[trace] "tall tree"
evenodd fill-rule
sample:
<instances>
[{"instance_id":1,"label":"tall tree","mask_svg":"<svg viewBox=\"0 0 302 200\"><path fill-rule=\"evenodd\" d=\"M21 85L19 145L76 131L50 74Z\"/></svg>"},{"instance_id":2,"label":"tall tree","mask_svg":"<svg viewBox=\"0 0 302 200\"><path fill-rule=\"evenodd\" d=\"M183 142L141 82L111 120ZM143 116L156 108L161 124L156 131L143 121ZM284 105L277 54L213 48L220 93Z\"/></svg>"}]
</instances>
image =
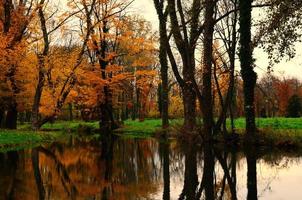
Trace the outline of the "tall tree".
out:
<instances>
[{"instance_id":1,"label":"tall tree","mask_svg":"<svg viewBox=\"0 0 302 200\"><path fill-rule=\"evenodd\" d=\"M185 5L189 7L189 10L184 10L186 9L183 4L180 0L177 1L177 6L175 0L168 0L168 8L171 24L171 32L173 36L178 51L181 57L182 63L182 78L180 75L177 68L175 61L172 57L172 53L170 49L168 49L168 54L172 67L173 71L180 86L182 90L183 97L184 111L184 127L188 132L193 131L196 126L196 92L194 87L195 73L196 64L195 61L195 52L198 39L201 33L202 28L200 27L199 22L200 15L202 8L200 0L195 0L189 5ZM187 17L185 13L189 13Z\"/></svg>"},{"instance_id":2,"label":"tall tree","mask_svg":"<svg viewBox=\"0 0 302 200\"><path fill-rule=\"evenodd\" d=\"M17 96L20 91L19 84L18 86L16 78L17 66L17 59L13 59L16 58L21 54L21 50L25 48L21 45L23 40L24 40L26 29L32 17L33 9L32 8L33 1L21 1L17 2L10 0L0 1L0 10L1 17L0 24L0 28L1 48L0 53L1 57L5 57L7 59L2 60L0 65L1 67L1 73L5 73L4 76L10 91L10 95L9 99L6 103L6 116L5 127L11 129L16 129L17 125L18 105L17 100Z\"/></svg>"},{"instance_id":3,"label":"tall tree","mask_svg":"<svg viewBox=\"0 0 302 200\"><path fill-rule=\"evenodd\" d=\"M206 0L205 3L204 29L203 40L203 61L204 63L202 79L203 81L202 90L202 94L204 97L201 102L203 109L203 115L204 129L205 139L208 140L211 138L213 126L213 121L214 123L213 117L212 84L212 65L213 43L213 37L215 21L214 20L214 10L216 2L215 0Z\"/></svg>"},{"instance_id":4,"label":"tall tree","mask_svg":"<svg viewBox=\"0 0 302 200\"><path fill-rule=\"evenodd\" d=\"M169 94L168 73L168 69L167 46L167 40L166 42L167 36L167 22L168 12L167 8L164 7L166 1L164 0L154 0L154 2L158 17L159 21L160 46L159 49L159 56L161 68L160 67L161 77L161 81L160 88L161 86L160 92L161 108L162 127L165 128L169 126L169 116L168 112Z\"/></svg>"},{"instance_id":5,"label":"tall tree","mask_svg":"<svg viewBox=\"0 0 302 200\"><path fill-rule=\"evenodd\" d=\"M253 60L252 53L253 55L251 39L252 11L252 0L239 0L240 20L240 51L241 73L242 74L244 93L244 107L246 119L246 126L247 136L253 136L256 130L255 117L254 95L254 91L256 84L257 76L254 70Z\"/></svg>"}]
</instances>

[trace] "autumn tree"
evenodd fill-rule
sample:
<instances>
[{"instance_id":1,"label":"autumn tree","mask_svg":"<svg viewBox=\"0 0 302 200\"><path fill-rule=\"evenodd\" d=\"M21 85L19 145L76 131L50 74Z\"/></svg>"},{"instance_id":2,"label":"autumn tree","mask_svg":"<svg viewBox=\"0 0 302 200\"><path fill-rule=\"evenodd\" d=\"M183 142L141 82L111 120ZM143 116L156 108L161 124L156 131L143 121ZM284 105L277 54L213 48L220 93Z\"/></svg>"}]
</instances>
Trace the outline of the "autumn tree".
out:
<instances>
[{"instance_id":1,"label":"autumn tree","mask_svg":"<svg viewBox=\"0 0 302 200\"><path fill-rule=\"evenodd\" d=\"M17 125L18 104L17 100L17 96L20 91L20 89L16 79L16 73L18 65L18 59L22 54L26 46L24 38L26 37L26 30L29 23L33 16L35 9L33 6L33 1L20 1L16 2L11 0L0 1L0 12L1 16L0 25L0 31L1 45L0 54L2 59L0 64L1 68L1 72L0 76L1 80L1 84L4 89L7 93L3 96L1 98L5 106L1 106L0 111L0 115L4 115L4 110L6 110L5 122L5 127L11 129L15 129Z\"/></svg>"}]
</instances>

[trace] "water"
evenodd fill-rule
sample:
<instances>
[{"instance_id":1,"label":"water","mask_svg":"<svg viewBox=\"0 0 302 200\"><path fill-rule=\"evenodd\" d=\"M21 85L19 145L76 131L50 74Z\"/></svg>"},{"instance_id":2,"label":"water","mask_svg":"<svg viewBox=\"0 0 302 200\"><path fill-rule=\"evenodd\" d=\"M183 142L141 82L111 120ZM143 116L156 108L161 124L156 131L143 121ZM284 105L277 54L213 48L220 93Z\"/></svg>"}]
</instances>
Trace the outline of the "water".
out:
<instances>
[{"instance_id":1,"label":"water","mask_svg":"<svg viewBox=\"0 0 302 200\"><path fill-rule=\"evenodd\" d=\"M86 199L131 200L142 199L146 200L167 199L206 199L233 199L237 199L292 200L302 200L302 167L301 158L298 153L292 153L253 151L239 152L233 149L221 150L196 145L180 144L174 141L166 143L151 139L114 139L109 142L95 141L86 141L82 139L71 138L67 141L31 149L4 153L0 153L0 199L19 199L23 200L42 199Z\"/></svg>"}]
</instances>

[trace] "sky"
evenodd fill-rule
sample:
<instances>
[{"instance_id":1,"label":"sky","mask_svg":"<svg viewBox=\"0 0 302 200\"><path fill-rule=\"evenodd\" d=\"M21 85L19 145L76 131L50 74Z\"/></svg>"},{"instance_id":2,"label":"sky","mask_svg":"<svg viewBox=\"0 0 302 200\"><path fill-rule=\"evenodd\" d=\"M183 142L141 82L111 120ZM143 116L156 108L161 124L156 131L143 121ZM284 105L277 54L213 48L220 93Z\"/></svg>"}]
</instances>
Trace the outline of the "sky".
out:
<instances>
[{"instance_id":1,"label":"sky","mask_svg":"<svg viewBox=\"0 0 302 200\"><path fill-rule=\"evenodd\" d=\"M273 68L274 74L279 76L294 77L298 78L302 80L302 43L297 43L296 47L297 53L295 58L289 61L285 59ZM146 20L150 21L152 25L154 30L157 30L158 24L158 22L155 9L153 4L153 0L134 0L132 7L131 5L131 9L135 13L143 16ZM261 49L257 48L254 52L254 57L256 60L256 65L258 67L254 70L258 73L259 78L261 78L265 73L268 66L268 61L266 53Z\"/></svg>"}]
</instances>

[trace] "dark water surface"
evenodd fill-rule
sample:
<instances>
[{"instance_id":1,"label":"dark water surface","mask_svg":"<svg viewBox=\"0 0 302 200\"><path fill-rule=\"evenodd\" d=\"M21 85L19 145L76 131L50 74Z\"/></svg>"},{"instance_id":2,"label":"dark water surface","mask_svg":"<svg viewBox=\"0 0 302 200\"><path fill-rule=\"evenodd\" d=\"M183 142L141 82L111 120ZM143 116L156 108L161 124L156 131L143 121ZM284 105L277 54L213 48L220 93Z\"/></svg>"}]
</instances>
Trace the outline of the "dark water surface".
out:
<instances>
[{"instance_id":1,"label":"dark water surface","mask_svg":"<svg viewBox=\"0 0 302 200\"><path fill-rule=\"evenodd\" d=\"M287 153L267 153L252 151L240 152L233 150L219 150L209 147L199 147L195 145L161 142L151 139L113 139L106 142L71 138L67 141L16 152L0 153L0 199L18 199L22 200L43 199L61 200L66 199L104 200L169 199L234 199L297 200L302 199L302 160L297 152Z\"/></svg>"}]
</instances>

